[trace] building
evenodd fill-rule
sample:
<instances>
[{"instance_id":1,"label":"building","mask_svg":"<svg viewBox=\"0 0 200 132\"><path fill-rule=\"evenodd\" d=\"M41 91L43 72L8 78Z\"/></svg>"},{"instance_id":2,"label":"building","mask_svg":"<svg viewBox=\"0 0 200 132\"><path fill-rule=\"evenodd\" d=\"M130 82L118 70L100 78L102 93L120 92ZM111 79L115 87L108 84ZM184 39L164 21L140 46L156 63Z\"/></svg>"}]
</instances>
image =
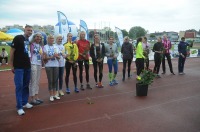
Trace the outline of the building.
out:
<instances>
[{"instance_id":1,"label":"building","mask_svg":"<svg viewBox=\"0 0 200 132\"><path fill-rule=\"evenodd\" d=\"M161 38L165 35L167 35L169 40L173 42L179 41L178 40L179 36L177 32L172 32L174 31L170 32L164 32L166 31L162 32L158 32L152 33L150 34L156 37L154 38L161 37Z\"/></svg>"},{"instance_id":2,"label":"building","mask_svg":"<svg viewBox=\"0 0 200 132\"><path fill-rule=\"evenodd\" d=\"M1 29L1 31L6 32L11 29L15 28L19 29L23 31L24 30L23 26L16 24L12 25L14 26L6 26Z\"/></svg>"},{"instance_id":3,"label":"building","mask_svg":"<svg viewBox=\"0 0 200 132\"><path fill-rule=\"evenodd\" d=\"M194 32L188 32L186 31L184 36L186 40L187 38L189 40L193 39L193 41L196 37L196 33Z\"/></svg>"}]
</instances>

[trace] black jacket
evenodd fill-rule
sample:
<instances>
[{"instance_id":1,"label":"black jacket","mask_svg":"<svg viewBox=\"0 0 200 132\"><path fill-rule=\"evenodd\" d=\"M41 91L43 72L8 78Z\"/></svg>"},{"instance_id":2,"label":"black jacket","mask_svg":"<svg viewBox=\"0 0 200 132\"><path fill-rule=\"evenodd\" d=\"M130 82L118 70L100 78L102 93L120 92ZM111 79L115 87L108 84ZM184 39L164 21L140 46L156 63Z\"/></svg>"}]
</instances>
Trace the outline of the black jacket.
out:
<instances>
[{"instance_id":1,"label":"black jacket","mask_svg":"<svg viewBox=\"0 0 200 132\"><path fill-rule=\"evenodd\" d=\"M133 59L133 45L130 43L124 42L122 45L121 52L123 55L123 59Z\"/></svg>"},{"instance_id":2,"label":"black jacket","mask_svg":"<svg viewBox=\"0 0 200 132\"><path fill-rule=\"evenodd\" d=\"M93 43L90 48L90 57L93 59L97 59L97 56L95 56L94 48L95 44ZM98 45L102 48L100 49L101 51L101 58L105 59L104 58L105 54L105 48L104 43L100 43L100 45Z\"/></svg>"}]
</instances>

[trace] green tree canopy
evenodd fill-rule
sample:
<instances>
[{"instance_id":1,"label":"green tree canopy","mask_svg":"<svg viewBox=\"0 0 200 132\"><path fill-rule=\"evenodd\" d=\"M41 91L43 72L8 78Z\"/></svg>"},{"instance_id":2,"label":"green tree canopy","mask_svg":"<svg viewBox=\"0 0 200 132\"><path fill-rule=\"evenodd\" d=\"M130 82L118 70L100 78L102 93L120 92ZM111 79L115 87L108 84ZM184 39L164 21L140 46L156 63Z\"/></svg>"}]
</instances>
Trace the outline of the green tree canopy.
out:
<instances>
[{"instance_id":1,"label":"green tree canopy","mask_svg":"<svg viewBox=\"0 0 200 132\"><path fill-rule=\"evenodd\" d=\"M145 35L147 32L145 29L139 26L134 26L136 27L132 27L129 31L129 37L135 39L139 37L145 36Z\"/></svg>"},{"instance_id":2,"label":"green tree canopy","mask_svg":"<svg viewBox=\"0 0 200 132\"><path fill-rule=\"evenodd\" d=\"M153 35L151 32L150 36L151 38L155 38L156 37L154 33Z\"/></svg>"},{"instance_id":3,"label":"green tree canopy","mask_svg":"<svg viewBox=\"0 0 200 132\"><path fill-rule=\"evenodd\" d=\"M122 31L123 37L128 36L128 32L124 29Z\"/></svg>"}]
</instances>

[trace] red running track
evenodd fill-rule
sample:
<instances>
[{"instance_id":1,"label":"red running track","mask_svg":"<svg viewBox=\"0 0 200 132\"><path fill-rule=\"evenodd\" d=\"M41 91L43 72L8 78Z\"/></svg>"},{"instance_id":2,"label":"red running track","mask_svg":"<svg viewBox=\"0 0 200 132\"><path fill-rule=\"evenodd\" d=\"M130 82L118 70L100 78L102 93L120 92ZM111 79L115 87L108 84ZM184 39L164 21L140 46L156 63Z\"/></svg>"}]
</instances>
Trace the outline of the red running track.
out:
<instances>
[{"instance_id":1,"label":"red running track","mask_svg":"<svg viewBox=\"0 0 200 132\"><path fill-rule=\"evenodd\" d=\"M80 93L73 93L69 95L65 95L59 100L52 102L49 101L49 96L47 86L47 82L45 70L43 68L40 86L40 92L39 94L40 98L44 100L44 103L31 109L25 109L26 114L23 116L18 116L15 108L16 104L14 91L15 91L13 80L13 75L10 71L0 72L0 132L25 132L29 131L36 132L44 131L47 132L51 131L62 132L196 132L200 131L200 58L191 58L186 60L185 71L186 75L177 75L177 59L173 59L173 68L176 75L171 75L167 65L167 70L165 75L161 75L161 79L155 79L153 85L149 86L148 97L139 97L135 96L135 83L136 85L135 73L134 72L132 78L126 79L125 82L121 82L122 76L122 63L119 64L119 72L117 78L120 83L116 86L110 87L108 84L107 65L104 65L104 74L103 83L105 87L101 89L95 88L91 90L80 91ZM95 86L93 75L93 67L90 65L90 75L91 85ZM87 98L91 98L91 100L94 104L87 104ZM150 61L151 68L155 64ZM70 80L70 87L74 83ZM136 67L133 62L132 67Z\"/></svg>"}]
</instances>

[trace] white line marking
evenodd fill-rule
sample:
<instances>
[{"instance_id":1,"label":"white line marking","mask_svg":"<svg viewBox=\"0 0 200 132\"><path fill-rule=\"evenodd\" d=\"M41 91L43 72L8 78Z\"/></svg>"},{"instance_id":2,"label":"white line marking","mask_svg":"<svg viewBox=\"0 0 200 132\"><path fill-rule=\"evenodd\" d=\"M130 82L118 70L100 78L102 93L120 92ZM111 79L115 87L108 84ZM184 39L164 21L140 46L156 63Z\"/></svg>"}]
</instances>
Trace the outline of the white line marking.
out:
<instances>
[{"instance_id":1,"label":"white line marking","mask_svg":"<svg viewBox=\"0 0 200 132\"><path fill-rule=\"evenodd\" d=\"M103 96L89 97L92 99L96 99L106 97L114 96L118 95L125 94L135 93L135 90L131 90L133 91L123 92L121 92L112 94L102 95ZM85 98L80 98L82 99L77 99L73 100L60 102L55 103L43 104L36 107L42 107L52 105L56 105L65 103L69 103L81 101L85 100ZM162 87L160 88L164 87L167 87L171 85L181 85L177 83L175 84L162 85L158 86L149 88L149 90L158 88ZM17 109L8 109L6 110L0 110L0 114L2 112L12 111ZM190 82L190 83L196 81L200 81L198 80L191 80L193 81L186 81L183 83L181 84L183 85L188 83L189 82Z\"/></svg>"},{"instance_id":2,"label":"white line marking","mask_svg":"<svg viewBox=\"0 0 200 132\"><path fill-rule=\"evenodd\" d=\"M193 95L195 96L191 96L183 98L177 99L173 99L169 101L162 103L150 106L137 109L136 109L132 111L128 111L115 114L109 116L106 114L103 116L99 117L86 120L77 122L71 123L60 125L54 127L50 127L42 129L35 130L32 132L37 132L49 130L58 128L67 127L75 125L79 125L84 123L88 123L89 122L103 119L107 119L113 117L122 115L134 112L136 112L144 110L149 109L163 105L172 103L185 100L192 98L199 97L200 95Z\"/></svg>"}]
</instances>

